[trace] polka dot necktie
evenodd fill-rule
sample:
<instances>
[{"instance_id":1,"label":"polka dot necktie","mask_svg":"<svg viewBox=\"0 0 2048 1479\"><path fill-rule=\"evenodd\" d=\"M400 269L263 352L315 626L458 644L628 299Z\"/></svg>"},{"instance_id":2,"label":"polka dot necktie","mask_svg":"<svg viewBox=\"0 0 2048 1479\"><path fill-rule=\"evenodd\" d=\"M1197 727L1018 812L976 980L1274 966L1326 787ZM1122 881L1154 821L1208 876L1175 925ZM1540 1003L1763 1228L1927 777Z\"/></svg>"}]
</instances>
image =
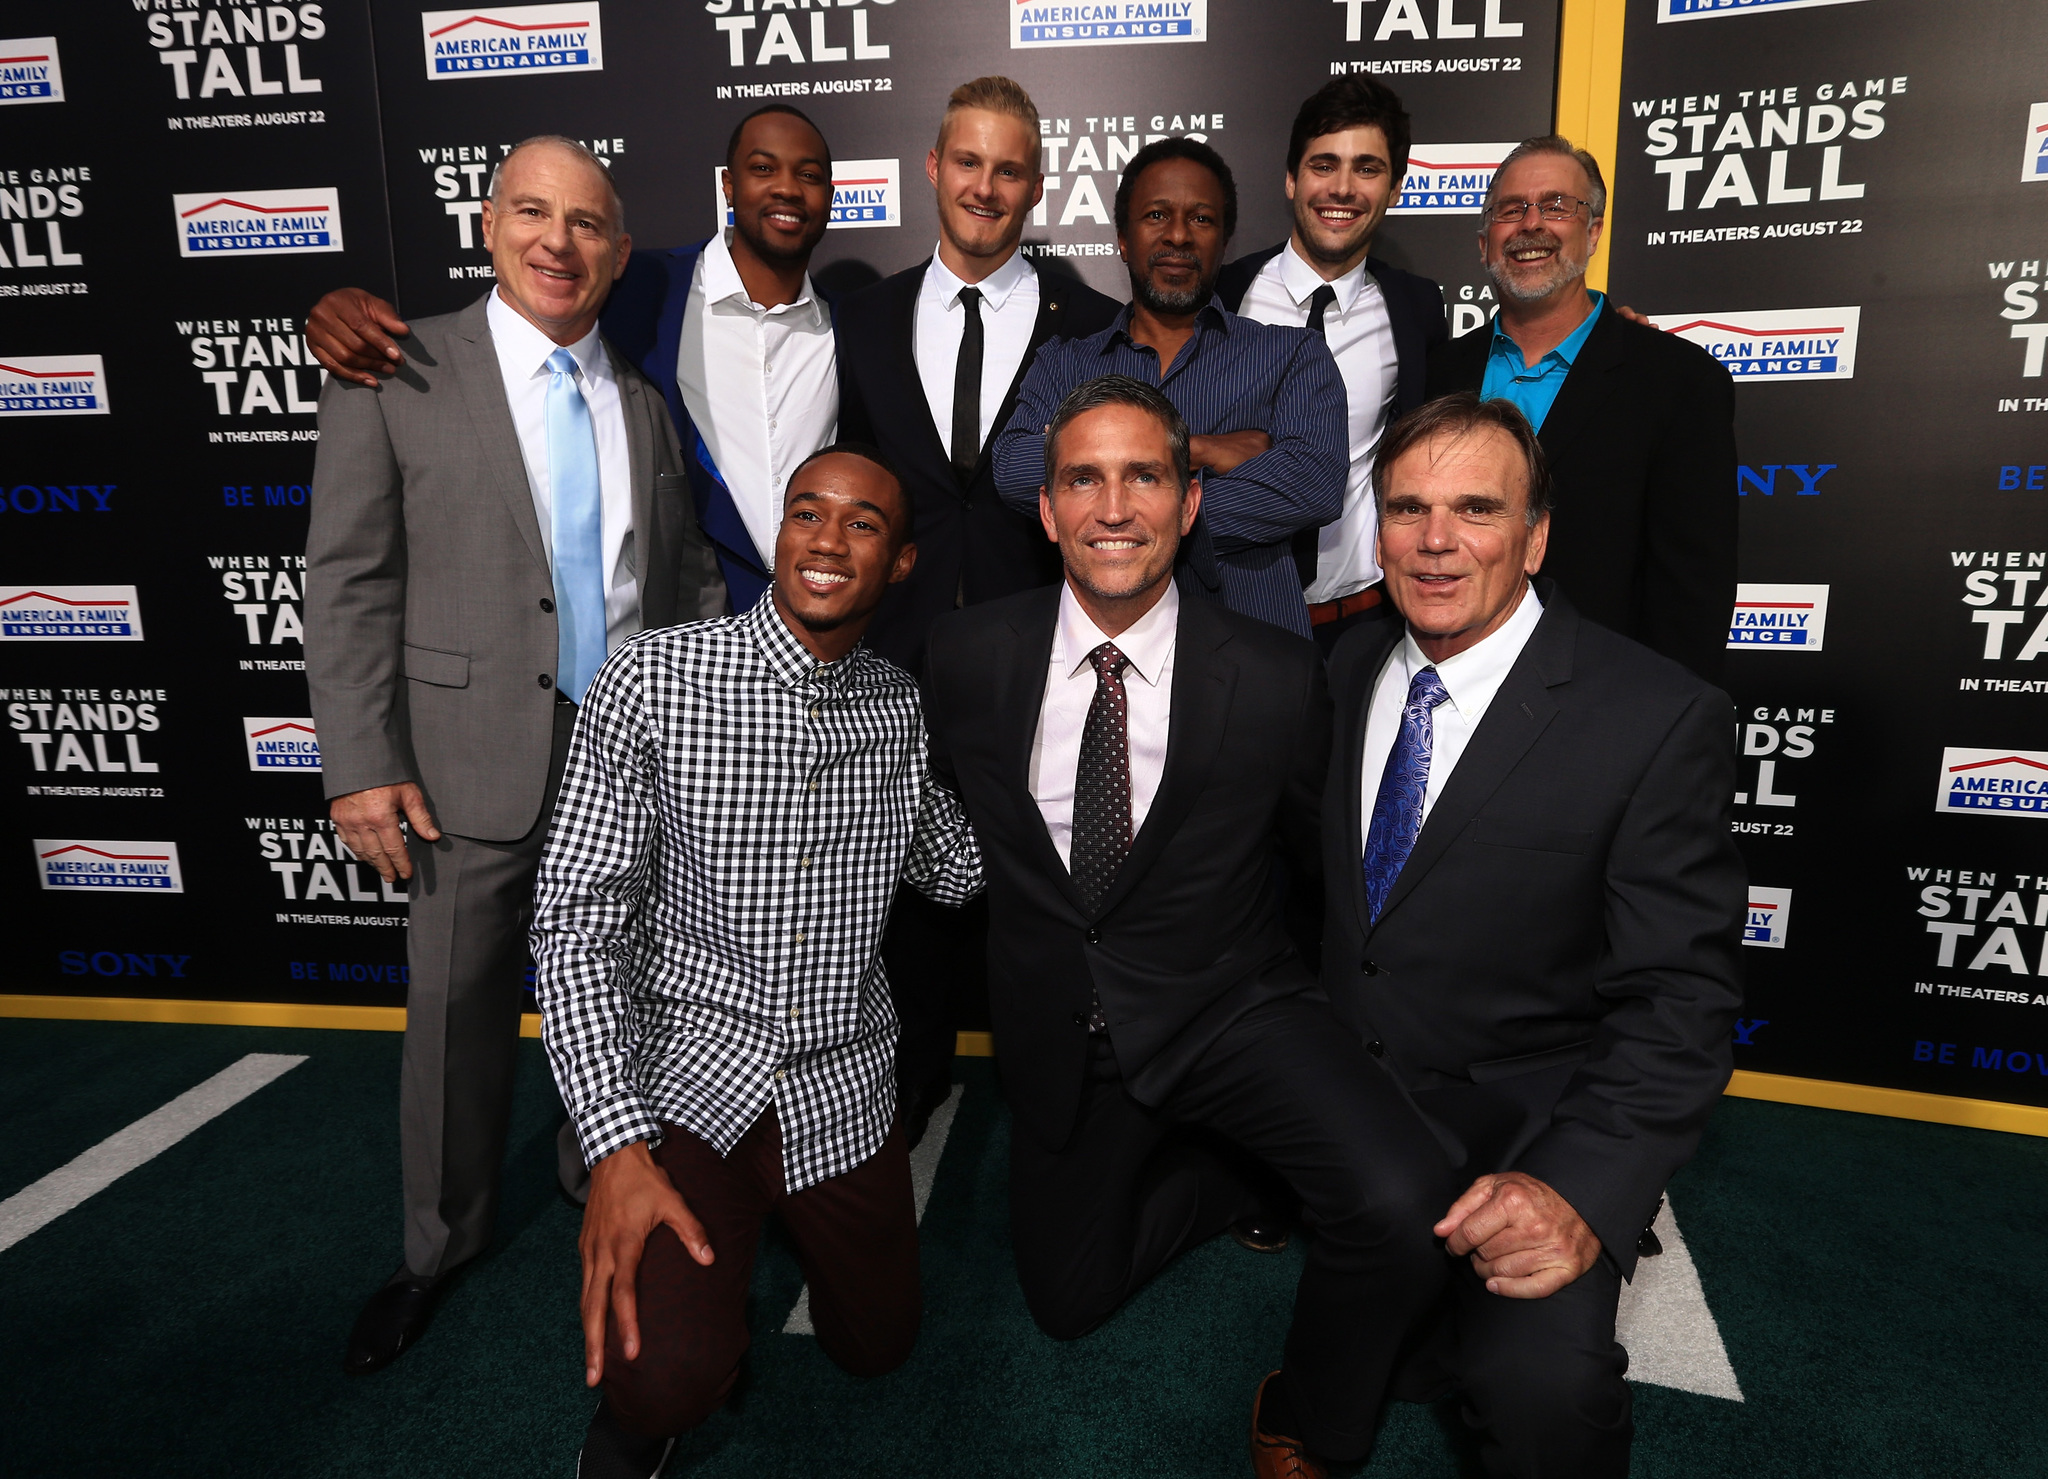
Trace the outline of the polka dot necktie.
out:
<instances>
[{"instance_id":1,"label":"polka dot necktie","mask_svg":"<svg viewBox=\"0 0 2048 1479\"><path fill-rule=\"evenodd\" d=\"M1122 674L1129 661L1113 644L1105 642L1087 654L1097 674L1097 687L1084 723L1074 792L1070 868L1076 887L1091 910L1103 898L1129 850L1131 839L1131 791L1128 738L1128 704Z\"/></svg>"}]
</instances>

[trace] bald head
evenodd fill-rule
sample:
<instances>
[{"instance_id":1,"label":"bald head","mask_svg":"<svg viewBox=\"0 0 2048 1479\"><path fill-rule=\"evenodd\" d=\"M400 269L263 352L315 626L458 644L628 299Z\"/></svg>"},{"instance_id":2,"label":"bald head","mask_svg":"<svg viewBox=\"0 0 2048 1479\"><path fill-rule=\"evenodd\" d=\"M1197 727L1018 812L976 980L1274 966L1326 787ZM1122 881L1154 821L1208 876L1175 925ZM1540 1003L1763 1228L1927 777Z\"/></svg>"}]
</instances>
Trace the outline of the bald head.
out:
<instances>
[{"instance_id":1,"label":"bald head","mask_svg":"<svg viewBox=\"0 0 2048 1479\"><path fill-rule=\"evenodd\" d=\"M485 244L492 256L499 298L558 344L573 345L591 332L612 284L623 271L632 245L623 229L622 210L608 171L588 150L570 140L546 136L521 143L498 165L481 218Z\"/></svg>"}]
</instances>

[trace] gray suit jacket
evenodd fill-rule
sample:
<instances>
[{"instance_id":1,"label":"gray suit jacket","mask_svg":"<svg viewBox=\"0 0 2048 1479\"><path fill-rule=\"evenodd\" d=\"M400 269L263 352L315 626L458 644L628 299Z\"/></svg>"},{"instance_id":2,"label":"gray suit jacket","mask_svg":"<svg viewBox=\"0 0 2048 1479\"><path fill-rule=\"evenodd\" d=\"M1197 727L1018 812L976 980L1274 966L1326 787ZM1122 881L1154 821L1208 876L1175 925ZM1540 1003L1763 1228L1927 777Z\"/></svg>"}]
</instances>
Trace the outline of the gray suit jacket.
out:
<instances>
[{"instance_id":1,"label":"gray suit jacket","mask_svg":"<svg viewBox=\"0 0 2048 1479\"><path fill-rule=\"evenodd\" d=\"M420 782L439 826L455 834L499 841L523 837L543 813L553 724L558 639L549 562L486 318L487 295L459 313L415 320L405 368L378 391L329 378L322 393L307 556L305 648L307 673L328 797L409 780ZM652 628L723 614L727 596L710 546L698 526L676 436L660 393L607 344L621 391L633 483L634 552L644 624Z\"/></svg>"}]
</instances>

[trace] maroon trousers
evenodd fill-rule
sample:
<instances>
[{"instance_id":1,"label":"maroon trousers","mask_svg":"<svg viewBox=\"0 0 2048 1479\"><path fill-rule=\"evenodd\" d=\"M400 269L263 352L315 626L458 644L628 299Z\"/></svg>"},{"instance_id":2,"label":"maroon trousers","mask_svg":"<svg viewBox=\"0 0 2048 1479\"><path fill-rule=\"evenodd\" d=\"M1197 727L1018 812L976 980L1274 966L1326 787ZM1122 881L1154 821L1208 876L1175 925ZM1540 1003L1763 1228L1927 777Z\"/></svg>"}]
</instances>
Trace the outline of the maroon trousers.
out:
<instances>
[{"instance_id":1,"label":"maroon trousers","mask_svg":"<svg viewBox=\"0 0 2048 1479\"><path fill-rule=\"evenodd\" d=\"M853 1170L790 1195L785 1191L779 1122L771 1106L723 1159L709 1144L679 1126L665 1125L655 1158L704 1227L716 1260L708 1267L697 1264L666 1225L651 1234L637 1275L641 1355L626 1361L615 1319L608 1322L603 1385L607 1401L621 1425L646 1437L679 1435L704 1421L727 1397L749 1344L745 1305L763 1221L771 1210L780 1216L809 1284L811 1320L824 1353L853 1375L878 1376L903 1364L914 1345L922 1314L917 1229L907 1150L900 1127L893 1127L881 1149Z\"/></svg>"}]
</instances>

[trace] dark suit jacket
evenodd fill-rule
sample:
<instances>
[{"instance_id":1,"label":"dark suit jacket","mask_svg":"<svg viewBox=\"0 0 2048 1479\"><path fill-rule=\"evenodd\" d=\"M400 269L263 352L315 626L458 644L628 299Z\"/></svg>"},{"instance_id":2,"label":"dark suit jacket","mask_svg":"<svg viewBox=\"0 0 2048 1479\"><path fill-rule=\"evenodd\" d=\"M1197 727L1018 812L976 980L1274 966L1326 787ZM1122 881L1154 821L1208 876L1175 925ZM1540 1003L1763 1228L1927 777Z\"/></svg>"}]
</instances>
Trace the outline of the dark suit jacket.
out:
<instances>
[{"instance_id":1,"label":"dark suit jacket","mask_svg":"<svg viewBox=\"0 0 2048 1479\"><path fill-rule=\"evenodd\" d=\"M1737 952L1747 879L1727 824L1736 775L1731 700L1681 667L1580 617L1550 581L1537 583L1546 610L1430 813L1376 926L1366 919L1361 758L1371 687L1406 625L1396 620L1362 625L1337 645L1330 672L1337 722L1324 814L1326 901L1323 980L1333 1005L1429 1112L1433 1091L1463 1089L1467 1122L1476 1097L1508 1115L1533 1111L1528 1132L1477 1136L1520 1147L1509 1163L1466 1164L1468 1175L1518 1168L1552 1185L1586 1219L1625 1275L1669 1176L1689 1158L1732 1069L1731 1026L1742 997ZM1524 1078L1550 1087L1534 1106L1514 1090Z\"/></svg>"},{"instance_id":2,"label":"dark suit jacket","mask_svg":"<svg viewBox=\"0 0 2048 1479\"><path fill-rule=\"evenodd\" d=\"M1097 909L1083 908L1028 788L1028 769L1055 631L1060 591L1050 587L945 615L932 629L926 704L935 772L961 794L983 849L990 907L989 978L993 1025L1012 1111L1039 1142L1057 1151L1072 1134L1083 1083L1091 993L1099 993L1126 1088L1143 1103L1158 1104L1224 1029L1261 1001L1314 988L1289 939L1270 875L1277 847L1294 879L1320 887L1316 826L1329 743L1328 698L1319 655L1312 643L1219 605L1184 595L1180 604L1167 757L1159 790L1122 869Z\"/></svg>"},{"instance_id":3,"label":"dark suit jacket","mask_svg":"<svg viewBox=\"0 0 2048 1479\"><path fill-rule=\"evenodd\" d=\"M1624 320L1608 303L1579 353L1538 435L1555 482L1555 504L1545 568L1588 618L1635 639L1715 683L1722 673L1736 577L1737 514L1732 379L1710 355L1687 340ZM1431 356L1428 395L1481 388L1492 337L1490 325L1441 345Z\"/></svg>"},{"instance_id":4,"label":"dark suit jacket","mask_svg":"<svg viewBox=\"0 0 2048 1479\"><path fill-rule=\"evenodd\" d=\"M697 265L708 238L681 248L634 251L607 300L600 319L605 334L662 393L677 430L701 528L715 549L734 612L750 609L772 582L742 517L686 407L676 376L683 322ZM821 291L817 294L830 309L834 301Z\"/></svg>"},{"instance_id":5,"label":"dark suit jacket","mask_svg":"<svg viewBox=\"0 0 2048 1479\"><path fill-rule=\"evenodd\" d=\"M889 590L866 635L876 651L914 673L921 672L931 622L963 600L968 606L1059 581L1060 557L1037 520L1009 509L996 494L989 444L1014 413L1019 388L1040 346L1051 339L1090 335L1109 325L1121 305L1081 283L1038 270L1039 306L1028 349L1007 391L971 481L963 488L952 466L945 436L933 421L914 356L914 314L929 259L842 299L834 314L841 401L839 435L876 444L895 462L915 503L917 562L909 579Z\"/></svg>"},{"instance_id":6,"label":"dark suit jacket","mask_svg":"<svg viewBox=\"0 0 2048 1479\"><path fill-rule=\"evenodd\" d=\"M1369 256L1364 266L1380 288L1388 308L1397 358L1396 388L1392 415L1398 418L1427 399L1426 384L1429 357L1434 347L1447 341L1445 301L1437 283ZM1245 295L1263 267L1285 248L1285 242L1231 261L1219 275L1215 290L1229 310L1237 313Z\"/></svg>"}]
</instances>

